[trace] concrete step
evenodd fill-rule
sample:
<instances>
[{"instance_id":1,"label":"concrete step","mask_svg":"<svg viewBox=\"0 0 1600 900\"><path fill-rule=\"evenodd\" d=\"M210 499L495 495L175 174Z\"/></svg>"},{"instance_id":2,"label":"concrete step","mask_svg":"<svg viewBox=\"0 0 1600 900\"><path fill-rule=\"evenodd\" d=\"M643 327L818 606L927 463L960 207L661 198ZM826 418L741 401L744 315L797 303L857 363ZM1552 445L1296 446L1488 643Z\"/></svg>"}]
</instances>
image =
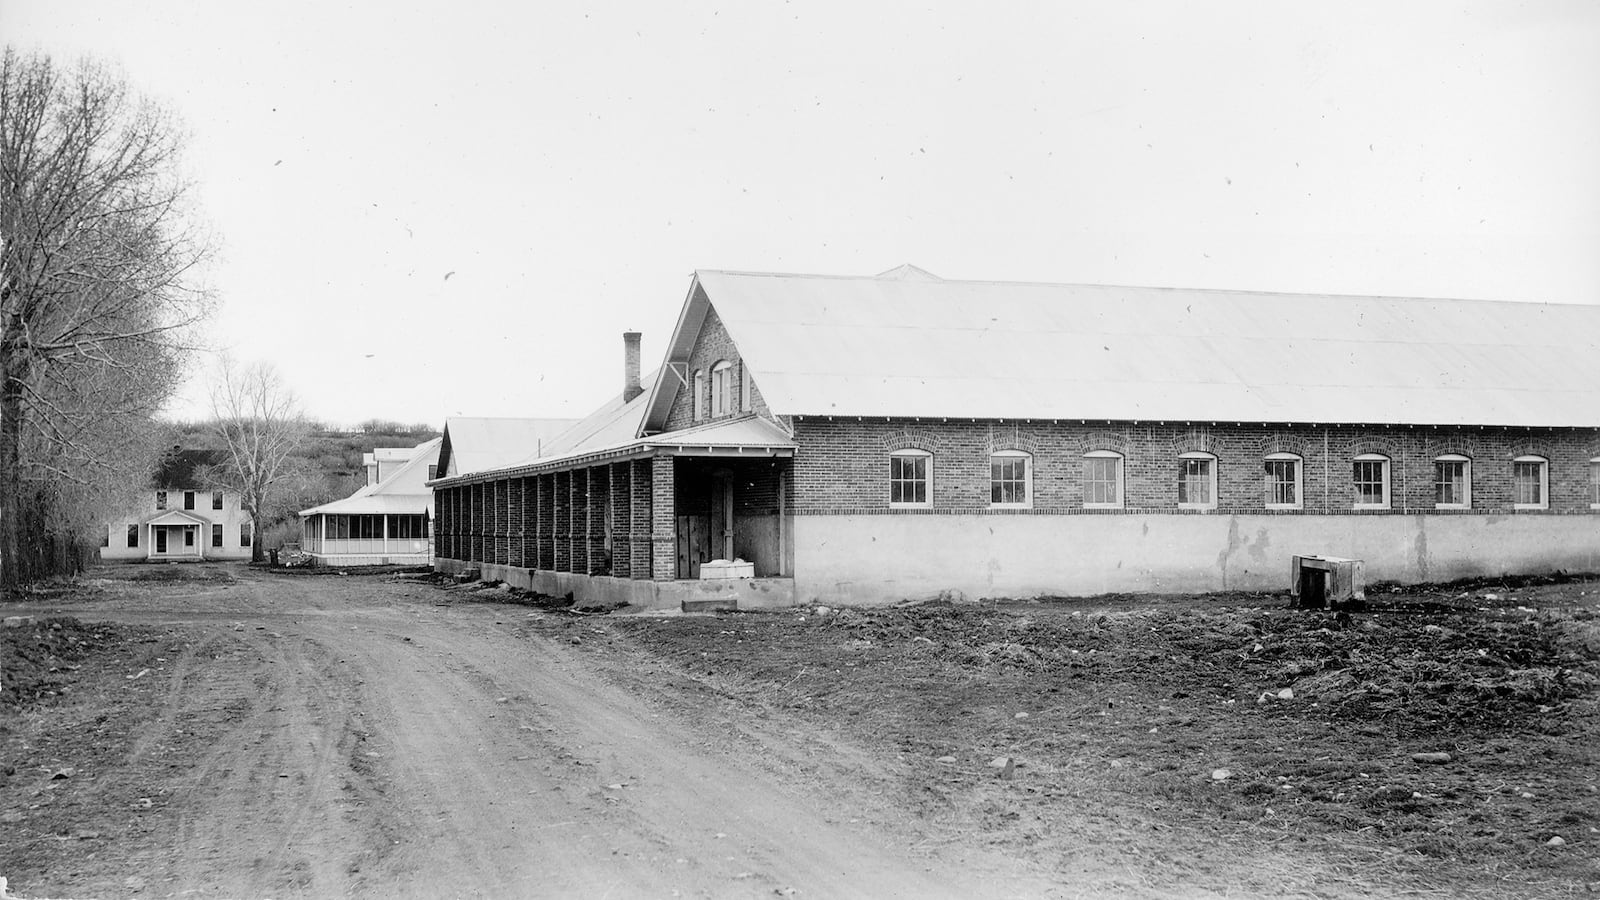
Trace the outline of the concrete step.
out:
<instances>
[{"instance_id":1,"label":"concrete step","mask_svg":"<svg viewBox=\"0 0 1600 900\"><path fill-rule=\"evenodd\" d=\"M686 613L722 611L733 611L737 609L736 601L732 598L724 599L685 600L681 602L681 610Z\"/></svg>"}]
</instances>

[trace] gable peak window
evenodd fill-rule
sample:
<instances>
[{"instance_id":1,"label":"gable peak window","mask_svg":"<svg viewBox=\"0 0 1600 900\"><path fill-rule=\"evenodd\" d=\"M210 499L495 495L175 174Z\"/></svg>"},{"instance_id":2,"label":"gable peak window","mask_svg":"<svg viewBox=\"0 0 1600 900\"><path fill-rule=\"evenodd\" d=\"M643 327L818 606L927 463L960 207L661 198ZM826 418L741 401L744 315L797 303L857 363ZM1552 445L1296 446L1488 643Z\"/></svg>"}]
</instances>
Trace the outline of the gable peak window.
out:
<instances>
[{"instance_id":1,"label":"gable peak window","mask_svg":"<svg viewBox=\"0 0 1600 900\"><path fill-rule=\"evenodd\" d=\"M1083 484L1085 508L1122 508L1124 504L1124 458L1122 454L1109 450L1094 450L1084 454L1084 475Z\"/></svg>"},{"instance_id":2,"label":"gable peak window","mask_svg":"<svg viewBox=\"0 0 1600 900\"><path fill-rule=\"evenodd\" d=\"M1381 509L1390 507L1390 459L1382 454L1366 453L1353 458L1353 476L1354 506L1358 509Z\"/></svg>"},{"instance_id":3,"label":"gable peak window","mask_svg":"<svg viewBox=\"0 0 1600 900\"><path fill-rule=\"evenodd\" d=\"M706 372L702 369L695 372L693 378L693 420L697 422L705 419L705 406Z\"/></svg>"},{"instance_id":4,"label":"gable peak window","mask_svg":"<svg viewBox=\"0 0 1600 900\"><path fill-rule=\"evenodd\" d=\"M712 417L725 416L733 412L732 397L732 363L725 359L714 364L711 369L711 389Z\"/></svg>"},{"instance_id":5,"label":"gable peak window","mask_svg":"<svg viewBox=\"0 0 1600 900\"><path fill-rule=\"evenodd\" d=\"M889 457L890 507L931 507L933 469L931 453L921 450L908 449L892 452Z\"/></svg>"},{"instance_id":6,"label":"gable peak window","mask_svg":"<svg viewBox=\"0 0 1600 900\"><path fill-rule=\"evenodd\" d=\"M1199 509L1215 509L1217 505L1217 459L1213 454L1197 451L1179 454L1178 501L1180 508Z\"/></svg>"},{"instance_id":7,"label":"gable peak window","mask_svg":"<svg viewBox=\"0 0 1600 900\"><path fill-rule=\"evenodd\" d=\"M1299 455L1285 452L1267 454L1264 460L1265 484L1265 506L1269 509L1302 509L1302 490L1303 460Z\"/></svg>"},{"instance_id":8,"label":"gable peak window","mask_svg":"<svg viewBox=\"0 0 1600 900\"><path fill-rule=\"evenodd\" d=\"M991 466L991 506L1025 508L1032 506L1031 479L1031 456L1026 452L1015 450L993 452L990 458Z\"/></svg>"},{"instance_id":9,"label":"gable peak window","mask_svg":"<svg viewBox=\"0 0 1600 900\"><path fill-rule=\"evenodd\" d=\"M1513 503L1515 509L1548 509L1548 460L1542 456L1526 455L1515 458L1512 463Z\"/></svg>"},{"instance_id":10,"label":"gable peak window","mask_svg":"<svg viewBox=\"0 0 1600 900\"><path fill-rule=\"evenodd\" d=\"M1434 503L1436 508L1453 509L1466 509L1471 507L1471 460L1467 456L1456 454L1445 454L1434 459Z\"/></svg>"}]
</instances>

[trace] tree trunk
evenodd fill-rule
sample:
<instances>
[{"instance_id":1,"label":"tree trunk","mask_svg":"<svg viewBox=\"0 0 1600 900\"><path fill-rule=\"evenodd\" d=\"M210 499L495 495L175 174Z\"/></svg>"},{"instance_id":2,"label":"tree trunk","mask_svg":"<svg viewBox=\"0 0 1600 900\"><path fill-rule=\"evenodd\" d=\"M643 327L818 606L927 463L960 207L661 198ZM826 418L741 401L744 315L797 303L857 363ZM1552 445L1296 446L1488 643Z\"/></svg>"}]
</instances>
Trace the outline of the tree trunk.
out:
<instances>
[{"instance_id":1,"label":"tree trunk","mask_svg":"<svg viewBox=\"0 0 1600 900\"><path fill-rule=\"evenodd\" d=\"M22 543L19 531L22 512L21 446L24 372L24 366L13 349L0 341L0 594L9 594L23 583L21 551ZM10 322L6 324L7 337L11 334Z\"/></svg>"},{"instance_id":2,"label":"tree trunk","mask_svg":"<svg viewBox=\"0 0 1600 900\"><path fill-rule=\"evenodd\" d=\"M261 563L265 558L265 552L263 547L264 537L261 527L261 517L259 513L252 513L251 517L253 533L251 559L251 563Z\"/></svg>"}]
</instances>

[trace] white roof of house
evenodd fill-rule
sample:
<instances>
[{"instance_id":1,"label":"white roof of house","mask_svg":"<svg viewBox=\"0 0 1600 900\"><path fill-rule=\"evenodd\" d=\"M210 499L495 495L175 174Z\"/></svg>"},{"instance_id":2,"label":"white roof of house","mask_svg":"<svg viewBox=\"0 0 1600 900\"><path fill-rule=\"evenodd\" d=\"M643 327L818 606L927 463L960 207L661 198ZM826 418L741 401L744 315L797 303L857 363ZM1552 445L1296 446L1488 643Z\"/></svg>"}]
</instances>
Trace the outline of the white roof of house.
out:
<instances>
[{"instance_id":1,"label":"white roof of house","mask_svg":"<svg viewBox=\"0 0 1600 900\"><path fill-rule=\"evenodd\" d=\"M685 357L709 302L739 348L768 407L776 414L932 417L1600 427L1600 306L1261 293L1232 291L940 280L912 266L875 277L840 277L698 271L667 358ZM671 401L665 384L651 414L654 421Z\"/></svg>"},{"instance_id":2,"label":"white roof of house","mask_svg":"<svg viewBox=\"0 0 1600 900\"><path fill-rule=\"evenodd\" d=\"M381 483L364 485L349 497L299 512L301 516L324 514L420 514L432 508L432 490L426 486L428 467L437 460L442 437L430 440L413 448L403 449L410 458Z\"/></svg>"},{"instance_id":3,"label":"white roof of house","mask_svg":"<svg viewBox=\"0 0 1600 900\"><path fill-rule=\"evenodd\" d=\"M581 420L574 419L467 417L447 418L444 431L450 446L449 475L458 475L504 467L535 453Z\"/></svg>"}]
</instances>

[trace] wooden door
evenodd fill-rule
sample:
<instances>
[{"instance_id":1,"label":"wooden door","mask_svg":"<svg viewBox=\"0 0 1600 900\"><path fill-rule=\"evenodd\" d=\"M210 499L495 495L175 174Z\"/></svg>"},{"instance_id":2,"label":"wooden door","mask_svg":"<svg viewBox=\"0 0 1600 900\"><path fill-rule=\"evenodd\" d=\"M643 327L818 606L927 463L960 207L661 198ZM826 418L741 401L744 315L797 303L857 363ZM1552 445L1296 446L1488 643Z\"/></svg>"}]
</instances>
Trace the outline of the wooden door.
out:
<instances>
[{"instance_id":1,"label":"wooden door","mask_svg":"<svg viewBox=\"0 0 1600 900\"><path fill-rule=\"evenodd\" d=\"M166 554L168 546L168 536L167 529L163 526L158 526L153 529L155 546L154 551L158 554Z\"/></svg>"}]
</instances>

